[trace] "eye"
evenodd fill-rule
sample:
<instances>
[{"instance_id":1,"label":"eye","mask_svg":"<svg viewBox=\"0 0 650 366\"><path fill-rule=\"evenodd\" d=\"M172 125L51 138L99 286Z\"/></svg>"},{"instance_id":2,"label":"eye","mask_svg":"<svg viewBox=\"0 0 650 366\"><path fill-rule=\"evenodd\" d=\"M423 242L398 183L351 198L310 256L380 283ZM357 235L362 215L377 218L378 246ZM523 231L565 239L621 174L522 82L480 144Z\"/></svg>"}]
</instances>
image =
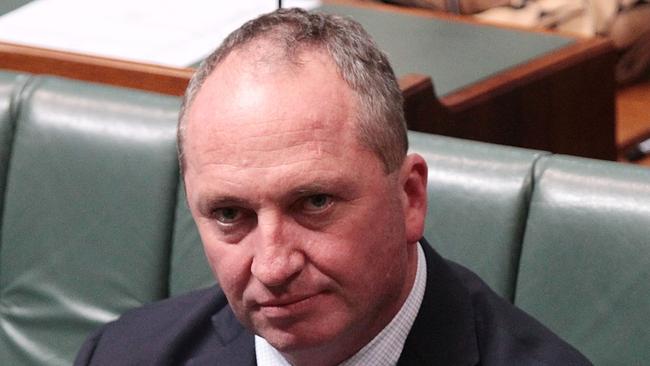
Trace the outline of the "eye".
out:
<instances>
[{"instance_id":1,"label":"eye","mask_svg":"<svg viewBox=\"0 0 650 366\"><path fill-rule=\"evenodd\" d=\"M232 207L226 207L222 208L214 210L214 217L219 223L227 225L231 225L241 220L244 214L242 210L238 208Z\"/></svg>"},{"instance_id":2,"label":"eye","mask_svg":"<svg viewBox=\"0 0 650 366\"><path fill-rule=\"evenodd\" d=\"M322 212L326 210L333 204L333 200L331 196L327 194L316 194L305 198L302 203L302 208L304 212L311 213L318 213Z\"/></svg>"}]
</instances>

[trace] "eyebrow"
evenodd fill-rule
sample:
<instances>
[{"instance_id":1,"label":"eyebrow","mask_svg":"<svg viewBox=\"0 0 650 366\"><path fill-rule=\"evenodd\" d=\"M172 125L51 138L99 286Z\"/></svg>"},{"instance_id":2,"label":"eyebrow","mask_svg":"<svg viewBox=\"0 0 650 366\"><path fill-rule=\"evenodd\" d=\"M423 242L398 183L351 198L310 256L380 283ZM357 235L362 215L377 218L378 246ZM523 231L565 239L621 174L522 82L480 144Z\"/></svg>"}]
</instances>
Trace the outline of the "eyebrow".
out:
<instances>
[{"instance_id":1,"label":"eyebrow","mask_svg":"<svg viewBox=\"0 0 650 366\"><path fill-rule=\"evenodd\" d=\"M280 193L279 197L277 197L279 202L286 202L305 195L322 193L341 194L344 192L352 192L353 180L337 177L321 177L314 181L298 185ZM205 215L210 213L215 207L230 207L235 206L244 208L253 206L250 201L240 197L213 191L215 192L209 192L201 196L197 205L199 212Z\"/></svg>"},{"instance_id":2,"label":"eyebrow","mask_svg":"<svg viewBox=\"0 0 650 366\"><path fill-rule=\"evenodd\" d=\"M217 194L206 194L205 196L200 198L197 205L198 210L201 214L205 215L209 214L214 208L219 207L231 207L233 206L244 207L248 205L247 201L235 196L224 196Z\"/></svg>"},{"instance_id":3,"label":"eyebrow","mask_svg":"<svg viewBox=\"0 0 650 366\"><path fill-rule=\"evenodd\" d=\"M350 190L353 180L339 177L322 177L314 181L302 184L293 187L284 194L283 197L291 197L309 194L314 194L326 192L333 193L339 193L343 190Z\"/></svg>"}]
</instances>

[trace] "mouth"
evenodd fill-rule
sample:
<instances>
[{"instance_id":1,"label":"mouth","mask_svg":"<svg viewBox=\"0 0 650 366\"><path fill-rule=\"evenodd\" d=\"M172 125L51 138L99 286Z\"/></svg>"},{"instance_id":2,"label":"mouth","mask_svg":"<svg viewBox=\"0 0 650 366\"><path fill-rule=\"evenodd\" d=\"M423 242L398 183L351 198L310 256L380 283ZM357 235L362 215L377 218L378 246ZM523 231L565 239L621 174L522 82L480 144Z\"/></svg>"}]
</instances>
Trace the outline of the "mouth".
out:
<instances>
[{"instance_id":1,"label":"mouth","mask_svg":"<svg viewBox=\"0 0 650 366\"><path fill-rule=\"evenodd\" d=\"M309 295L293 296L285 298L275 299L259 302L257 305L260 313L267 318L281 318L294 317L306 313L310 310L314 309L315 303L322 294L319 293Z\"/></svg>"}]
</instances>

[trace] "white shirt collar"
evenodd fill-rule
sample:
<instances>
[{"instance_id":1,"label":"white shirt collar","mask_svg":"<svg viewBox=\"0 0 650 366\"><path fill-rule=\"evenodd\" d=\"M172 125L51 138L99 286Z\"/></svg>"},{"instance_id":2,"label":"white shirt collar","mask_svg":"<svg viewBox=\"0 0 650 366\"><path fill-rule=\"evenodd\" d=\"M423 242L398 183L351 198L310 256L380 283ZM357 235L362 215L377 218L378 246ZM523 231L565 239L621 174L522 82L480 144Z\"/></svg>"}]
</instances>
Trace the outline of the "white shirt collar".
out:
<instances>
[{"instance_id":1,"label":"white shirt collar","mask_svg":"<svg viewBox=\"0 0 650 366\"><path fill-rule=\"evenodd\" d=\"M374 365L381 366L393 366L397 364L409 332L415 320L423 299L426 285L426 261L423 250L418 242L417 247L417 269L414 284L406 300L399 311L384 329L359 351L339 366L347 366ZM291 366L278 350L274 349L264 338L255 335L255 349L258 366Z\"/></svg>"}]
</instances>

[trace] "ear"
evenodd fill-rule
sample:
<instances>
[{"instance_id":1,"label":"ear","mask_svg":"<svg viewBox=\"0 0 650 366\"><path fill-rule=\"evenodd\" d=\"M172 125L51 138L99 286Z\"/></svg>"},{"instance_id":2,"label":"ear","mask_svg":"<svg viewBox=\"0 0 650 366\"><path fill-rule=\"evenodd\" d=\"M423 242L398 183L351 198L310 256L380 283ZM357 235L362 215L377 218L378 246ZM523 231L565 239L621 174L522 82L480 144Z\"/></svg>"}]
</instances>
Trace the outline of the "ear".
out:
<instances>
[{"instance_id":1,"label":"ear","mask_svg":"<svg viewBox=\"0 0 650 366\"><path fill-rule=\"evenodd\" d=\"M402 205L404 214L407 243L414 243L422 238L424 230L424 226L427 209L427 179L428 169L425 161L419 154L408 154L400 169L400 176L399 180L402 193Z\"/></svg>"}]
</instances>

